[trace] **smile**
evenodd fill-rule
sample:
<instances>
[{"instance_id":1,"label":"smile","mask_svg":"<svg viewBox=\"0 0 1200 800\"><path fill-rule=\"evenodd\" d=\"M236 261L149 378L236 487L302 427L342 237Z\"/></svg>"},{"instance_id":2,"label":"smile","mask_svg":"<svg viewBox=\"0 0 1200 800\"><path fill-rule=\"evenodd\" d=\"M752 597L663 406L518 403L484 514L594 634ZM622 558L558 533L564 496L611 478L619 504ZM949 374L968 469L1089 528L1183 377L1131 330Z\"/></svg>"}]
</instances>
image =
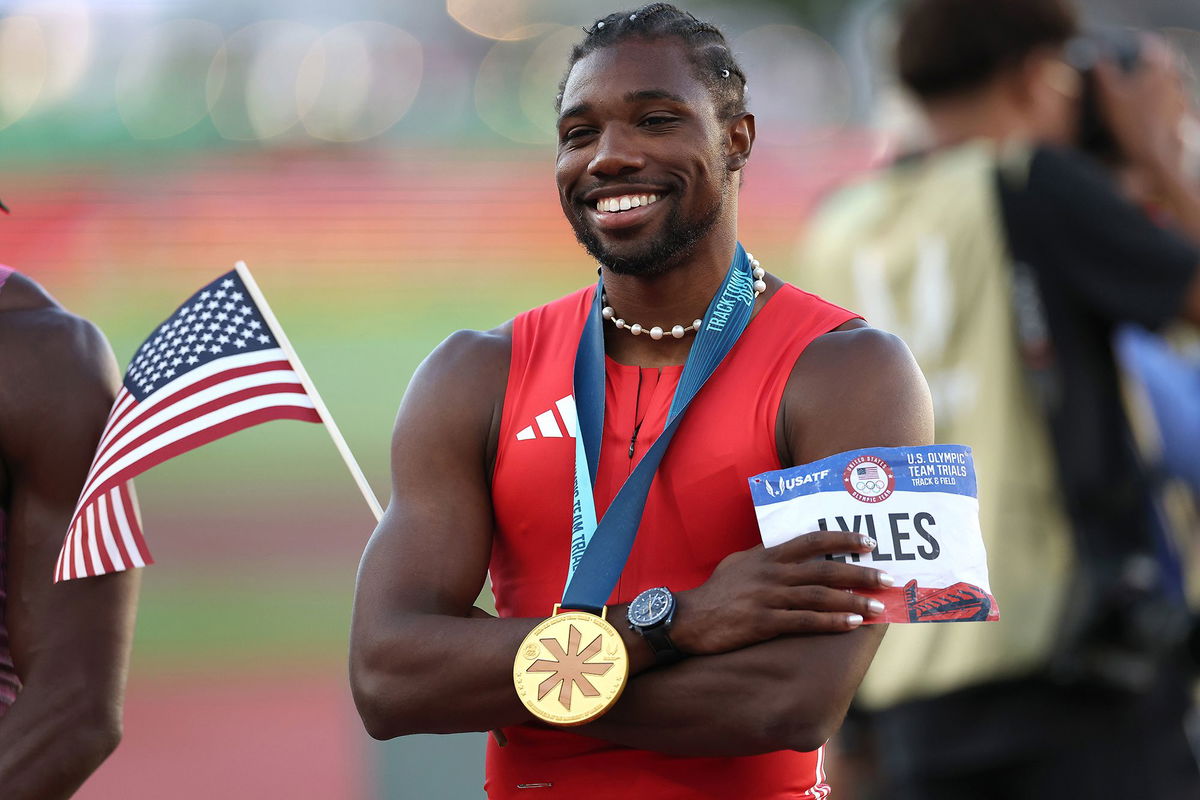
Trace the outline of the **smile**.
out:
<instances>
[{"instance_id":1,"label":"smile","mask_svg":"<svg viewBox=\"0 0 1200 800\"><path fill-rule=\"evenodd\" d=\"M603 198L596 201L595 207L597 211L607 213L619 213L650 205L658 201L660 196L654 194L631 195Z\"/></svg>"}]
</instances>

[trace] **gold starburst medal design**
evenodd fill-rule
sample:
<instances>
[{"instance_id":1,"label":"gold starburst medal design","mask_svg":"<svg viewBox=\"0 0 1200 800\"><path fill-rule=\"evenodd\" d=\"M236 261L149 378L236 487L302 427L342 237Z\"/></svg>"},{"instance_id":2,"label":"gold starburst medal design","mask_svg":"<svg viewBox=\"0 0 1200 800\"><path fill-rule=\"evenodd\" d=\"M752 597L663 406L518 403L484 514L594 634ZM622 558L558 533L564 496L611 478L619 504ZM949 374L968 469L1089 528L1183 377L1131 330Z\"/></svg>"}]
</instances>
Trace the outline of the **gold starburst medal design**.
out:
<instances>
[{"instance_id":1,"label":"gold starburst medal design","mask_svg":"<svg viewBox=\"0 0 1200 800\"><path fill-rule=\"evenodd\" d=\"M560 613L556 603L553 616L540 623L525 637L518 649L513 670L515 688L524 705L538 718L552 725L573 726L590 722L605 713L620 697L628 677L628 656L620 634L601 616L575 611Z\"/></svg>"}]
</instances>

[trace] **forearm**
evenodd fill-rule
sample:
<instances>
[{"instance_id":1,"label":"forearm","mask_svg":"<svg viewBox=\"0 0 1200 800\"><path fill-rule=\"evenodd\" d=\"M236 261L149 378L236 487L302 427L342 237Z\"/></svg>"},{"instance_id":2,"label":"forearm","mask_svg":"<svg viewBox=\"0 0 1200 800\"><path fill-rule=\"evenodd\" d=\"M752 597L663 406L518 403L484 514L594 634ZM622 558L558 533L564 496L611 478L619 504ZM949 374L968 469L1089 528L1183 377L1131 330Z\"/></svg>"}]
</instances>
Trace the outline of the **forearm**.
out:
<instances>
[{"instance_id":1,"label":"forearm","mask_svg":"<svg viewBox=\"0 0 1200 800\"><path fill-rule=\"evenodd\" d=\"M530 716L515 694L512 678L513 660L521 641L539 620L529 619L468 618L426 614L408 614L395 620L393 627L352 651L351 680L356 703L369 734L381 740L414 733L450 733L487 730L528 721Z\"/></svg>"},{"instance_id":2,"label":"forearm","mask_svg":"<svg viewBox=\"0 0 1200 800\"><path fill-rule=\"evenodd\" d=\"M532 717L517 696L513 683L513 663L521 641L541 619L498 619L475 607L465 617L419 614L402 616L390 634L369 646L356 649L352 664L352 682L355 698L369 733L379 739L414 733L450 733L490 730L530 721ZM631 630L625 621L627 605L609 607L608 619L621 634L627 649L632 676L653 665L653 656L643 639Z\"/></svg>"},{"instance_id":3,"label":"forearm","mask_svg":"<svg viewBox=\"0 0 1200 800\"><path fill-rule=\"evenodd\" d=\"M617 705L597 721L581 728L578 732L627 746L685 756L745 756L786 749L814 750L835 732L883 634L883 625L857 631L826 636L783 638L720 655L689 658L670 667L648 672L630 681Z\"/></svg>"},{"instance_id":4,"label":"forearm","mask_svg":"<svg viewBox=\"0 0 1200 800\"><path fill-rule=\"evenodd\" d=\"M64 800L72 795L116 747L120 738L119 713L98 709L84 697L39 692L36 687L26 687L0 723L0 795L7 800Z\"/></svg>"}]
</instances>

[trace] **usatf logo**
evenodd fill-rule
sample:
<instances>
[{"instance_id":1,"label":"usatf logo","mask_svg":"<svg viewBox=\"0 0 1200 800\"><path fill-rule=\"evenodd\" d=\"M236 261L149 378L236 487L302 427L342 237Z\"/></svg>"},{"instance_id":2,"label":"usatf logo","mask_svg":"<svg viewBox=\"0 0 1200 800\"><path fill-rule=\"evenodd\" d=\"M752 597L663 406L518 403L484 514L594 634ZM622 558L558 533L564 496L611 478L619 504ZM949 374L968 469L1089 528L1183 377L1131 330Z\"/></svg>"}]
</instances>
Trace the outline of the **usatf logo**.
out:
<instances>
[{"instance_id":1,"label":"usatf logo","mask_svg":"<svg viewBox=\"0 0 1200 800\"><path fill-rule=\"evenodd\" d=\"M888 464L880 458L870 455L862 455L854 458L847 465L843 474L843 482L848 493L858 501L868 503L878 503L888 498L895 489L895 476Z\"/></svg>"}]
</instances>

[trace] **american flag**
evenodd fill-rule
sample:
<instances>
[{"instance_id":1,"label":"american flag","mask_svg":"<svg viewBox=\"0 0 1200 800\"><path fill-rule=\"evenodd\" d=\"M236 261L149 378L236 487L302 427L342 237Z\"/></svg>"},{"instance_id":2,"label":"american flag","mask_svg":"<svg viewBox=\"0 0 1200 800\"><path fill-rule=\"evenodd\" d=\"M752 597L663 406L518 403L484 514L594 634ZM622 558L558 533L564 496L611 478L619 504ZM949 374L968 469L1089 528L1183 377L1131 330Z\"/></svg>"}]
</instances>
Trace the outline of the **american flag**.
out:
<instances>
[{"instance_id":1,"label":"american flag","mask_svg":"<svg viewBox=\"0 0 1200 800\"><path fill-rule=\"evenodd\" d=\"M292 419L318 423L322 421L298 374L236 269L205 286L174 312L136 351L108 419L56 565L55 581L105 574L151 563L128 482L137 475L166 460L243 429L275 419Z\"/></svg>"},{"instance_id":2,"label":"american flag","mask_svg":"<svg viewBox=\"0 0 1200 800\"><path fill-rule=\"evenodd\" d=\"M869 480L878 480L880 477L878 467L875 465L860 466L856 470L858 477Z\"/></svg>"}]
</instances>

